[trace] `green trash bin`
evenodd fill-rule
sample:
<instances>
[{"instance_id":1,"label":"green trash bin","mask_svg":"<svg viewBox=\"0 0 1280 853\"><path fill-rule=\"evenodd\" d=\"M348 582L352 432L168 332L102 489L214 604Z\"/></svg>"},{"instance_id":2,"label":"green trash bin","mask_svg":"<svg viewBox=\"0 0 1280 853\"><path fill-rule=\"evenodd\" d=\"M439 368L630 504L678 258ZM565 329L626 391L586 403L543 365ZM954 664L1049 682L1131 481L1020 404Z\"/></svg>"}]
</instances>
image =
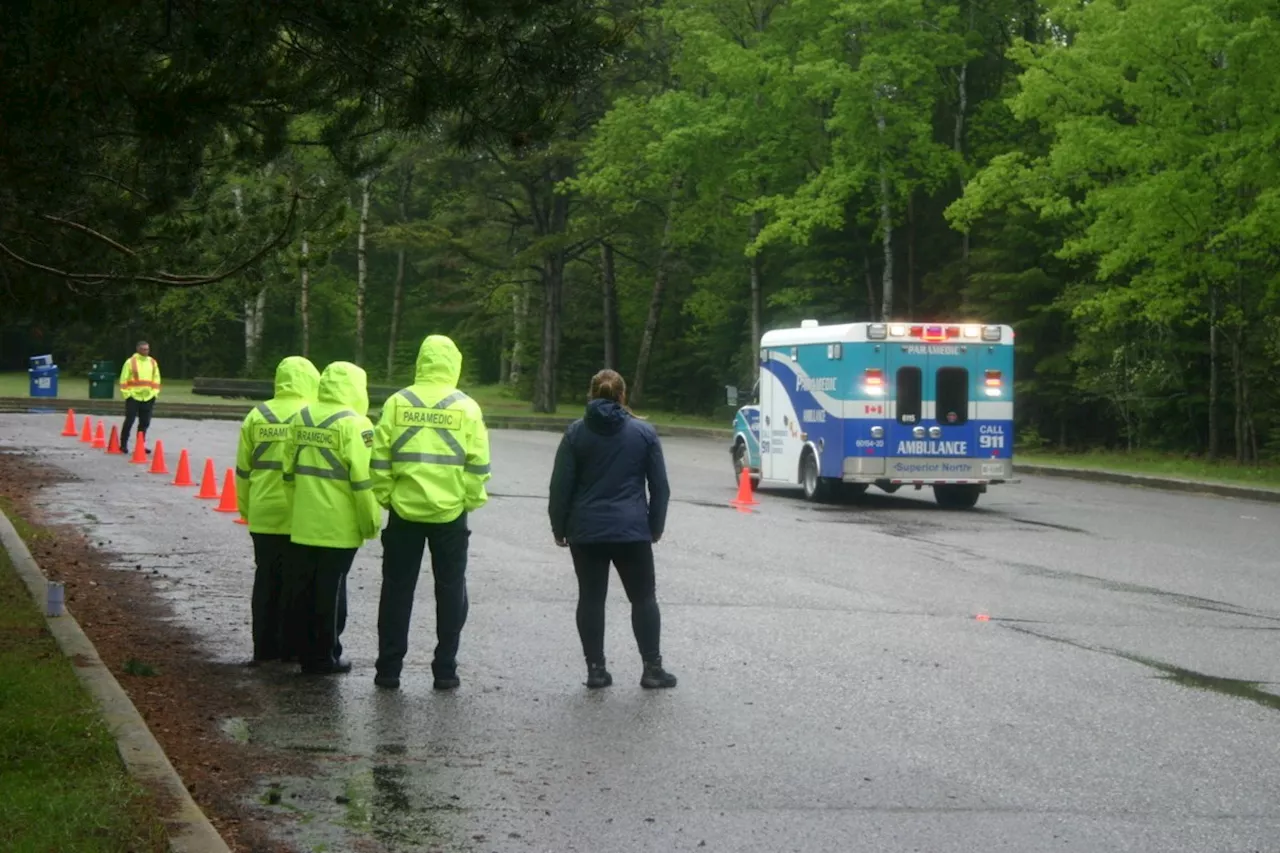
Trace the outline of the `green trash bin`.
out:
<instances>
[{"instance_id":1,"label":"green trash bin","mask_svg":"<svg viewBox=\"0 0 1280 853\"><path fill-rule=\"evenodd\" d=\"M89 399L114 399L115 377L112 363L108 361L94 361L89 376Z\"/></svg>"}]
</instances>

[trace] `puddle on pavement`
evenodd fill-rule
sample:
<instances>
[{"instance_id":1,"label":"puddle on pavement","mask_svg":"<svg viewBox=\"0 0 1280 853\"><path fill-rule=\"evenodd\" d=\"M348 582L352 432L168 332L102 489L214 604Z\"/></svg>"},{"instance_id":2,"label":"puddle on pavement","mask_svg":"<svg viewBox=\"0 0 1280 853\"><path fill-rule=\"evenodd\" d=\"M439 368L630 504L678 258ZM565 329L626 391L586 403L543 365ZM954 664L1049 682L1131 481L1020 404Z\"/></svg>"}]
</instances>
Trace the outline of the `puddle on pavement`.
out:
<instances>
[{"instance_id":1,"label":"puddle on pavement","mask_svg":"<svg viewBox=\"0 0 1280 853\"><path fill-rule=\"evenodd\" d=\"M1013 625L1005 625L1006 629L1041 639L1064 644L1081 650L1104 654L1137 663L1161 673L1157 677L1163 680L1186 687L1250 701L1273 710L1280 710L1280 695L1260 689L1263 682L1242 680L1209 675L1146 657L1103 646L1094 645Z\"/></svg>"},{"instance_id":2,"label":"puddle on pavement","mask_svg":"<svg viewBox=\"0 0 1280 853\"><path fill-rule=\"evenodd\" d=\"M1229 603L1170 591L1145 585L1109 579L1081 573L1062 571L1027 563L1008 561L999 561L1005 565L1010 566L1027 575L1071 582L1116 592L1130 593L1155 597L1173 604L1200 610L1271 621L1280 621L1280 616L1252 610Z\"/></svg>"},{"instance_id":3,"label":"puddle on pavement","mask_svg":"<svg viewBox=\"0 0 1280 853\"><path fill-rule=\"evenodd\" d=\"M307 758L314 770L306 777L271 777L262 781L249 797L256 807L280 818L273 823L273 834L309 853L350 850L384 853L470 850L467 842L441 824L445 817L462 811L452 785L438 777L447 760L433 753L429 742L413 748L393 735L390 741L361 745L362 729L343 709L332 681L294 681L280 676L274 709L259 717L226 719L220 725L227 737Z\"/></svg>"}]
</instances>

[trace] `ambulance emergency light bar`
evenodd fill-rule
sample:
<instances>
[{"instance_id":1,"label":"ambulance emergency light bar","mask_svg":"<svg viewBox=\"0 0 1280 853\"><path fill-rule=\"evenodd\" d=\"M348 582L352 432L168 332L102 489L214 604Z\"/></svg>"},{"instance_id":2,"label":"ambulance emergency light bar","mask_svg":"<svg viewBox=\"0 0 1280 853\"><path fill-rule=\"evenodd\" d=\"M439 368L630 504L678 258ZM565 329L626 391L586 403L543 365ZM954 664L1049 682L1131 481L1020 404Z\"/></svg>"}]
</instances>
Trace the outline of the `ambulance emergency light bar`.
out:
<instances>
[{"instance_id":1,"label":"ambulance emergency light bar","mask_svg":"<svg viewBox=\"0 0 1280 853\"><path fill-rule=\"evenodd\" d=\"M983 341L996 342L1002 340L1002 328L997 325L980 326L974 325L915 325L872 323L867 325L867 336L869 340L884 340L888 338L909 338L931 343L939 343L961 338L974 340L979 338Z\"/></svg>"}]
</instances>

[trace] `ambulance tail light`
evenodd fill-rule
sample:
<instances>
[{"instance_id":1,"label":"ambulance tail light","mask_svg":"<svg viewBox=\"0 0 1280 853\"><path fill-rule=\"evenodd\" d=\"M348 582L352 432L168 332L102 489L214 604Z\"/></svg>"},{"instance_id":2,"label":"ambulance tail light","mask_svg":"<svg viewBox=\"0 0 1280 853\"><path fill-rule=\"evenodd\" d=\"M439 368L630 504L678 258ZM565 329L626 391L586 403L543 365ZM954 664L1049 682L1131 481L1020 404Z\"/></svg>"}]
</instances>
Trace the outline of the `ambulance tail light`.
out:
<instances>
[{"instance_id":1,"label":"ambulance tail light","mask_svg":"<svg viewBox=\"0 0 1280 853\"><path fill-rule=\"evenodd\" d=\"M993 326L989 325L982 328L982 340L986 341L997 342L1002 339L1002 329L999 325Z\"/></svg>"},{"instance_id":2,"label":"ambulance tail light","mask_svg":"<svg viewBox=\"0 0 1280 853\"><path fill-rule=\"evenodd\" d=\"M882 396L885 392L885 385L883 371L880 369L870 368L865 371L864 378L863 389L868 395L877 396Z\"/></svg>"},{"instance_id":3,"label":"ambulance tail light","mask_svg":"<svg viewBox=\"0 0 1280 853\"><path fill-rule=\"evenodd\" d=\"M998 370L986 370L985 373L984 383L986 396L997 397L1001 395L1003 386L1002 372Z\"/></svg>"},{"instance_id":4,"label":"ambulance tail light","mask_svg":"<svg viewBox=\"0 0 1280 853\"><path fill-rule=\"evenodd\" d=\"M887 325L880 323L873 323L867 325L867 336L869 340L884 340L887 336Z\"/></svg>"}]
</instances>

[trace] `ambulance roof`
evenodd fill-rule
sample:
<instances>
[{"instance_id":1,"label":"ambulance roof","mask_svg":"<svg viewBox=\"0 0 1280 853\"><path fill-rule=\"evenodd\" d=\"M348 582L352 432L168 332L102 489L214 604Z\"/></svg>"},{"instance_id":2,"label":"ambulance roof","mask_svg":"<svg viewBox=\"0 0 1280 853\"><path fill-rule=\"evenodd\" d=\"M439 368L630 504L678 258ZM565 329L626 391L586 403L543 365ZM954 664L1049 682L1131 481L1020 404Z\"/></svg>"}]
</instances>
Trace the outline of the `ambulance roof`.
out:
<instances>
[{"instance_id":1,"label":"ambulance roof","mask_svg":"<svg viewBox=\"0 0 1280 853\"><path fill-rule=\"evenodd\" d=\"M801 327L771 330L762 335L761 346L765 347L846 342L850 343L896 341L912 341L908 333L912 326L947 326L972 327L980 330L984 324L956 322L919 322L889 323L886 337L872 341L867 336L868 325L881 325L863 322L827 325L823 326L814 321L806 321ZM1001 333L999 342L969 338L969 342L979 342L993 344L1014 345L1014 331L1009 325L999 325ZM899 327L903 327L904 334L898 335L891 333Z\"/></svg>"}]
</instances>

